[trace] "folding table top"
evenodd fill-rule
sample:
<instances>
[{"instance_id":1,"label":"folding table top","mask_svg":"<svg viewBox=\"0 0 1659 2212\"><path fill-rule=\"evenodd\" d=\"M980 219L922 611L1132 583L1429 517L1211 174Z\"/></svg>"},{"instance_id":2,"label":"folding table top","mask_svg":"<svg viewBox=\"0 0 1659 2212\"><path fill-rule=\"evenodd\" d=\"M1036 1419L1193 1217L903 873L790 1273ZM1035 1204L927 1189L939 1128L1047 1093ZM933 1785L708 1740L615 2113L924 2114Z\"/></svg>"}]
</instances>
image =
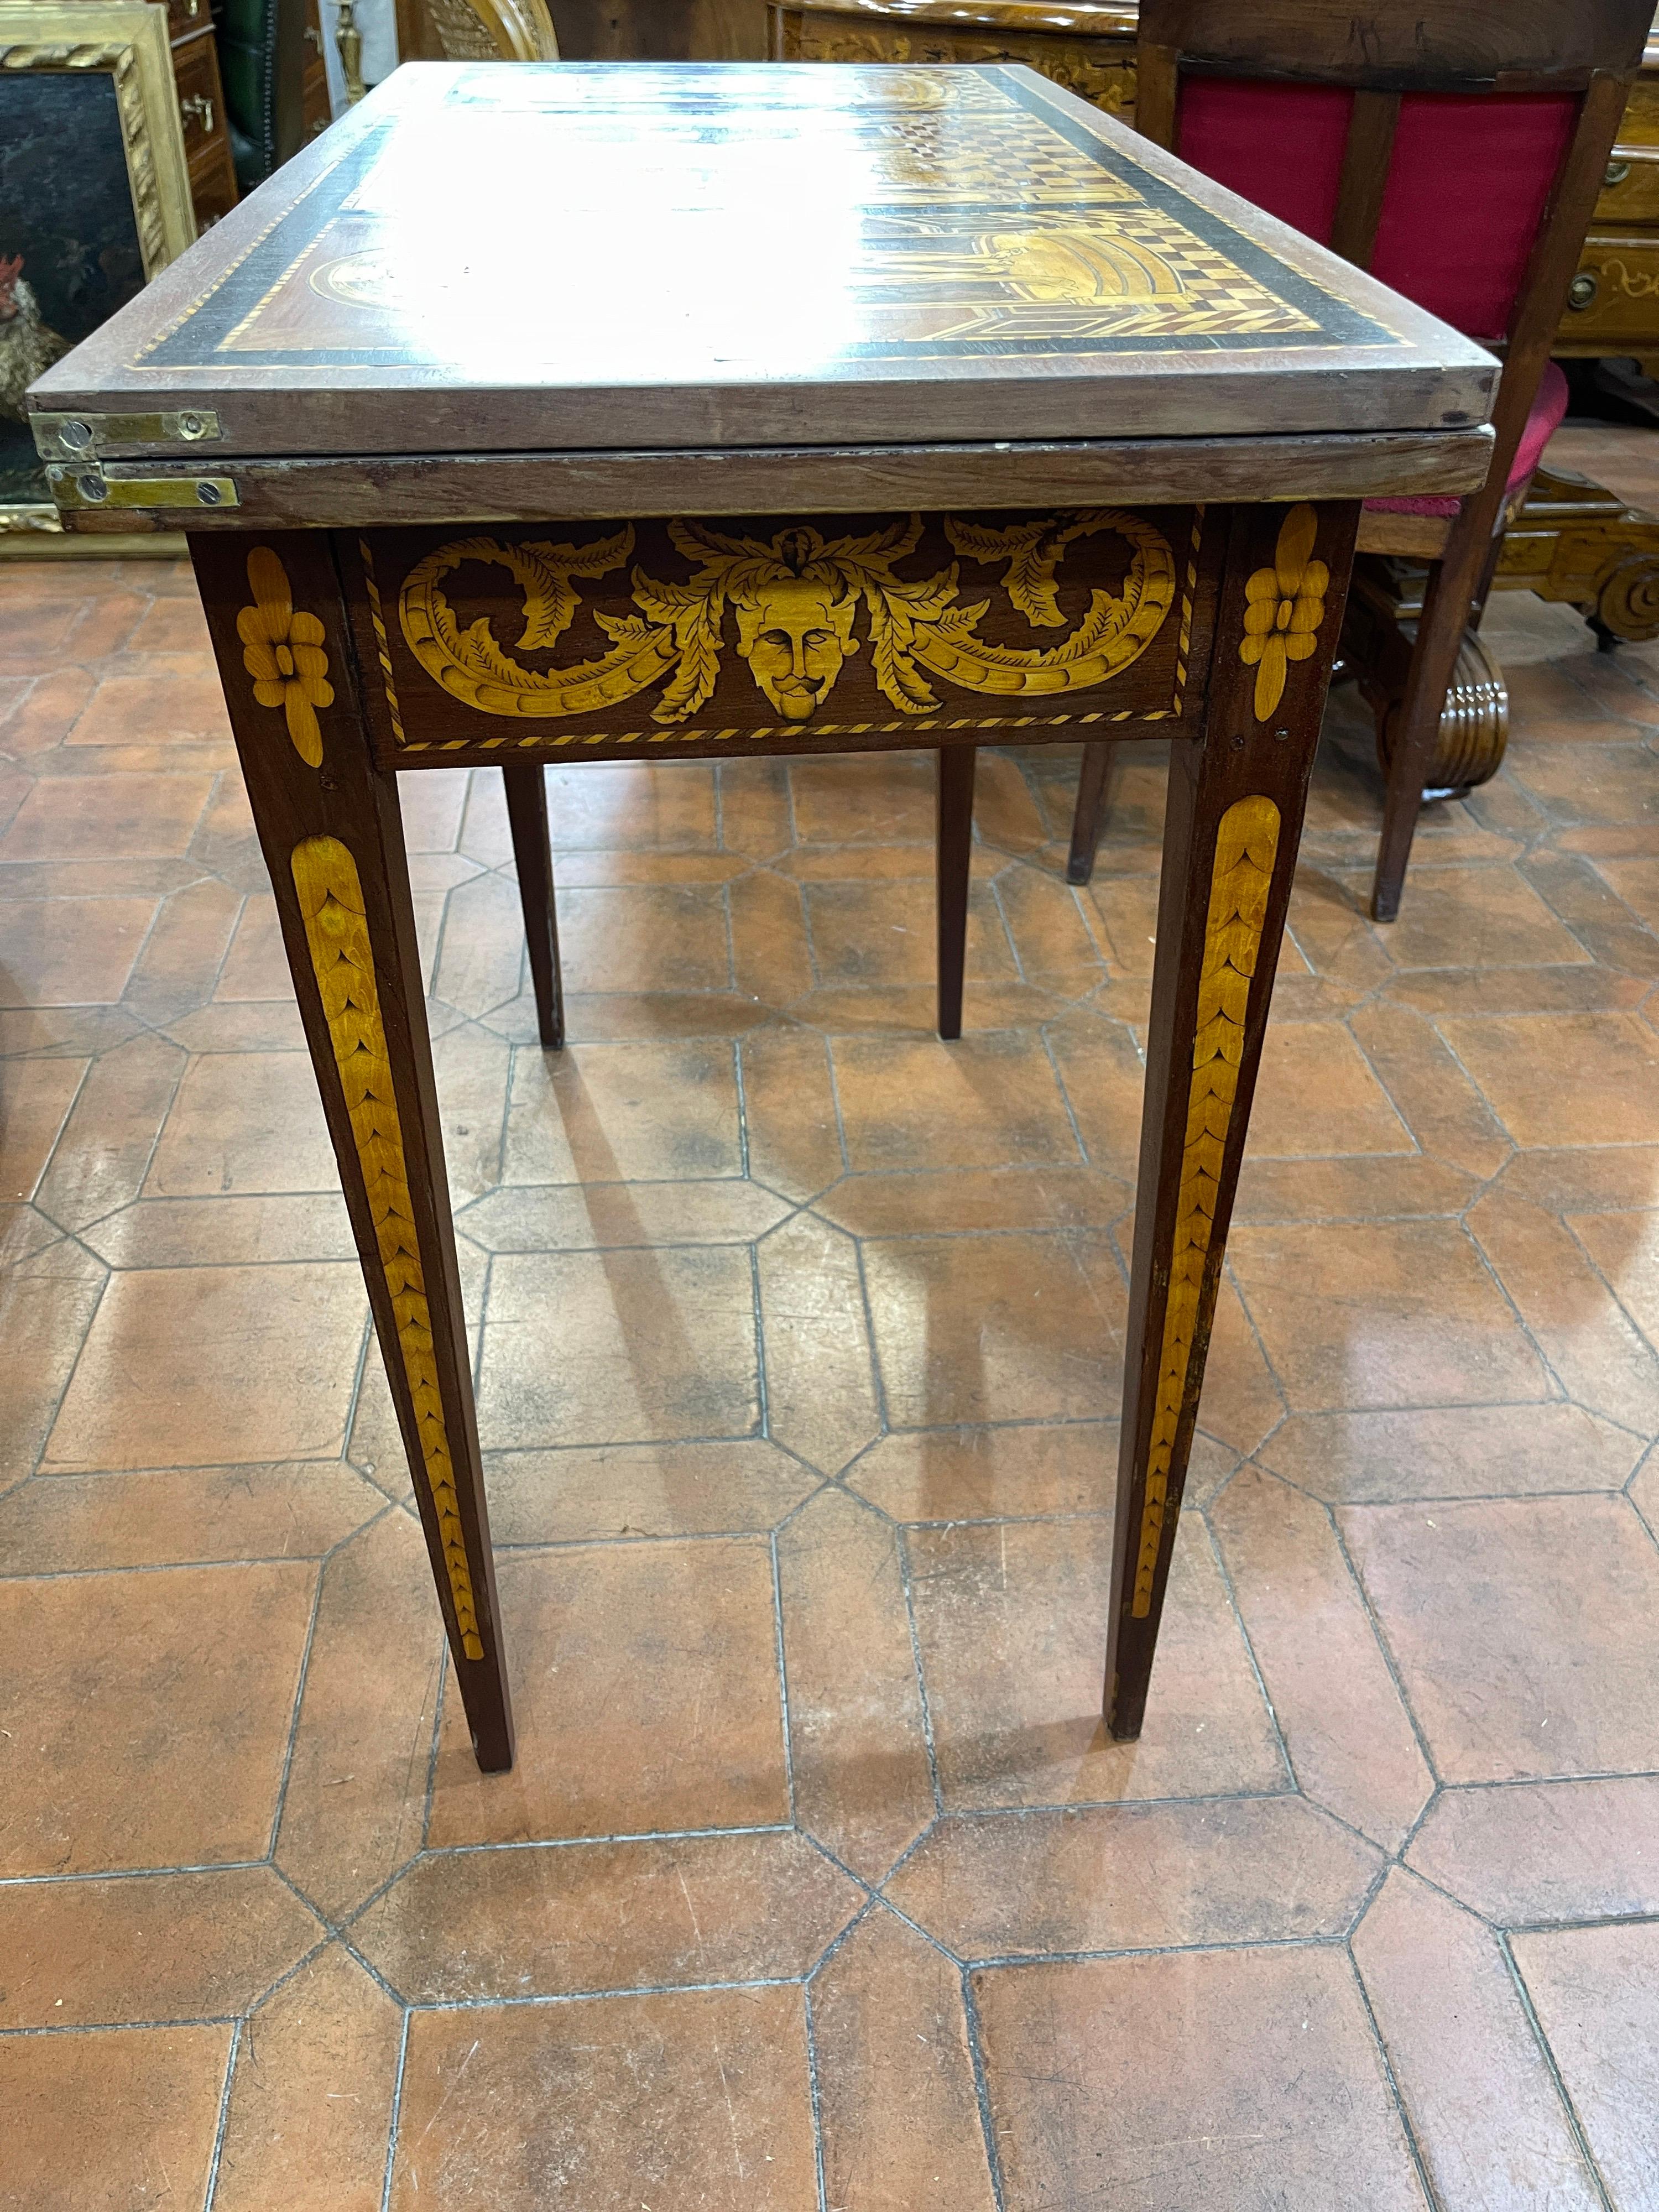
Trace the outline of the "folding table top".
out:
<instances>
[{"instance_id":1,"label":"folding table top","mask_svg":"<svg viewBox=\"0 0 1659 2212\"><path fill-rule=\"evenodd\" d=\"M50 455L168 459L199 470L238 458L540 454L640 449L905 447L936 441L1147 441L1412 432L1444 435L1455 489L1480 477L1469 433L1486 420L1497 367L1485 350L1025 67L483 64L408 65L243 204L35 387ZM1428 489L1422 469L1403 483L1381 461L1373 490Z\"/></svg>"}]
</instances>

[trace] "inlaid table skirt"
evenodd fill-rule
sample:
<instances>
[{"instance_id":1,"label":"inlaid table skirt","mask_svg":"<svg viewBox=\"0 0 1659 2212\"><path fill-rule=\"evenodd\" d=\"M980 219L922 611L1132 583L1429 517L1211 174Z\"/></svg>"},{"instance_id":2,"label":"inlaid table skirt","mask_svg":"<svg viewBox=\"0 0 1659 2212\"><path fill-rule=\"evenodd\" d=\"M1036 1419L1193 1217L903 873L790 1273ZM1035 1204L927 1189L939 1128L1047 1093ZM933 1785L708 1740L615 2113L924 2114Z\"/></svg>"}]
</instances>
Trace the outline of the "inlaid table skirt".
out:
<instances>
[{"instance_id":1,"label":"inlaid table skirt","mask_svg":"<svg viewBox=\"0 0 1659 2212\"><path fill-rule=\"evenodd\" d=\"M1106 1663L1105 1715L1117 1737L1139 1732L1228 1224L1361 501L1471 490L1485 477L1495 362L1454 332L1026 68L425 65L403 68L33 387L34 426L65 520L82 530L185 527L411 1468L456 1673L482 1766L512 1762L508 1692L395 773L472 764L505 770L544 1043L562 1036L543 765L929 748L939 761L940 1033L958 1034L975 747L1167 738L1171 759L1146 1087Z\"/></svg>"}]
</instances>

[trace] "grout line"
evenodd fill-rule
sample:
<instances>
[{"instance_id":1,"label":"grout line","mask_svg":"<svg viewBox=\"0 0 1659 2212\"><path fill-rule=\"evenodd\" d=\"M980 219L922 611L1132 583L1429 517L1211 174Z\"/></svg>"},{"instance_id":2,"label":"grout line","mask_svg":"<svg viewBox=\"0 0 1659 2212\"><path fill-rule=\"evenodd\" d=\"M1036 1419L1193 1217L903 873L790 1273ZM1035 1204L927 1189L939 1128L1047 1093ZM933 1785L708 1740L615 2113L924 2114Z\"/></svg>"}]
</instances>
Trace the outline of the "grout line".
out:
<instances>
[{"instance_id":1,"label":"grout line","mask_svg":"<svg viewBox=\"0 0 1659 2212\"><path fill-rule=\"evenodd\" d=\"M750 1279L751 1316L754 1333L754 1367L756 1418L750 1437L772 1442L763 1293L757 1246L758 1240L750 1240L745 1246Z\"/></svg>"},{"instance_id":2,"label":"grout line","mask_svg":"<svg viewBox=\"0 0 1659 2212\"><path fill-rule=\"evenodd\" d=\"M1362 1573L1352 1554L1344 1529L1334 1509L1327 1503L1324 1507L1333 1529L1337 1549L1356 1589L1396 1693L1437 1793L1445 1784L1426 1733L1407 1692L1398 1661ZM1411 1834L1421 1823L1421 1814Z\"/></svg>"},{"instance_id":3,"label":"grout line","mask_svg":"<svg viewBox=\"0 0 1659 2212\"><path fill-rule=\"evenodd\" d=\"M912 1570L907 1534L902 1526L896 1528L896 1544L904 1605L920 1703L923 1735L937 1820L945 1810L938 1760L935 1735L914 1600Z\"/></svg>"},{"instance_id":4,"label":"grout line","mask_svg":"<svg viewBox=\"0 0 1659 2212\"><path fill-rule=\"evenodd\" d=\"M453 1844L425 1844L374 1893L376 1899L418 1859L454 1858L511 1852L564 1851L633 1844L697 1842L760 1836L806 1834L793 1820L690 1829L628 1831L612 1833L531 1838L516 1838ZM359 1907L352 1916L354 1922L362 1910Z\"/></svg>"},{"instance_id":5,"label":"grout line","mask_svg":"<svg viewBox=\"0 0 1659 2212\"><path fill-rule=\"evenodd\" d=\"M736 1103L739 1157L739 1181L751 1181L751 1162L748 1106L740 1037L733 1036L730 1042Z\"/></svg>"},{"instance_id":6,"label":"grout line","mask_svg":"<svg viewBox=\"0 0 1659 2212\"><path fill-rule=\"evenodd\" d=\"M81 1332L79 1343L60 1389L52 1396L49 1411L41 1420L40 1441L24 1471L25 1478L40 1474L43 1462L103 1304L108 1295L114 1272L108 1270L94 1298Z\"/></svg>"},{"instance_id":7,"label":"grout line","mask_svg":"<svg viewBox=\"0 0 1659 2212\"><path fill-rule=\"evenodd\" d=\"M436 1661L437 1680L434 1701L427 1773L416 1856L429 1848L429 1833L435 1793L436 1776L442 1736L442 1723L453 1668L445 1637ZM350 1917L355 1921L361 1914L361 1908Z\"/></svg>"},{"instance_id":8,"label":"grout line","mask_svg":"<svg viewBox=\"0 0 1659 2212\"><path fill-rule=\"evenodd\" d=\"M792 1827L799 1826L797 1788L790 1711L780 1555L777 1531L774 1530L769 1539L775 1658L780 1699L780 1715L783 1757Z\"/></svg>"},{"instance_id":9,"label":"grout line","mask_svg":"<svg viewBox=\"0 0 1659 2212\"><path fill-rule=\"evenodd\" d=\"M296 1671L283 1762L273 1808L265 1855L268 1860L274 1858L283 1819L296 1745L310 1660L317 1631L326 1558L317 1562L306 1636Z\"/></svg>"},{"instance_id":10,"label":"grout line","mask_svg":"<svg viewBox=\"0 0 1659 2212\"><path fill-rule=\"evenodd\" d=\"M827 2194L821 2080L810 1975L802 1986L810 2101L813 2130L817 2212L830 2212Z\"/></svg>"},{"instance_id":11,"label":"grout line","mask_svg":"<svg viewBox=\"0 0 1659 2212\"><path fill-rule=\"evenodd\" d=\"M966 2035L991 2188L997 2212L1007 2212L1007 2200L997 2140L995 2118L983 2052L981 2026L970 1970L964 1966L960 1970L960 1987Z\"/></svg>"},{"instance_id":12,"label":"grout line","mask_svg":"<svg viewBox=\"0 0 1659 2212\"><path fill-rule=\"evenodd\" d=\"M1349 1940L1342 1945L1343 1954L1358 1994L1427 2205L1441 2208L1443 2200L1434 2187L1407 2100L1395 2074L1392 2057L1375 2012L1371 1998Z\"/></svg>"},{"instance_id":13,"label":"grout line","mask_svg":"<svg viewBox=\"0 0 1659 2212\"><path fill-rule=\"evenodd\" d=\"M852 1174L851 1158L831 1035L826 1031L820 1031L840 1152L843 1176Z\"/></svg>"},{"instance_id":14,"label":"grout line","mask_svg":"<svg viewBox=\"0 0 1659 2212\"><path fill-rule=\"evenodd\" d=\"M471 2011L544 2009L586 2002L781 1988L805 1989L810 1975L804 1972L799 1973L660 1984L637 1984L542 1993L454 1996L410 2002L409 2014L454 2014Z\"/></svg>"},{"instance_id":15,"label":"grout line","mask_svg":"<svg viewBox=\"0 0 1659 2212\"><path fill-rule=\"evenodd\" d=\"M230 2030L230 2049L226 2056L226 2078L219 2093L219 2124L212 2132L212 2156L208 2160L208 2184L201 2199L201 2212L212 2212L212 2200L219 2189L219 2164L226 2153L226 2131L230 2126L230 2089L237 2078L237 2060L241 2053L241 2019Z\"/></svg>"},{"instance_id":16,"label":"grout line","mask_svg":"<svg viewBox=\"0 0 1659 2212\"><path fill-rule=\"evenodd\" d=\"M1522 2010L1559 2097L1569 2128L1583 2162L1585 2172L1604 2212L1617 2212L1591 2148L1585 2130L1536 2010L1531 1994L1514 1956L1509 1935L1502 1932L1498 1936L1498 1948L1509 1973Z\"/></svg>"},{"instance_id":17,"label":"grout line","mask_svg":"<svg viewBox=\"0 0 1659 2212\"><path fill-rule=\"evenodd\" d=\"M1291 1790L1306 1796L1252 1638L1242 1610L1224 1552L1206 1509L1194 1502L1193 1510L1204 1534L1267 1717ZM1181 1501L1177 1504L1177 1538L1179 1534Z\"/></svg>"},{"instance_id":18,"label":"grout line","mask_svg":"<svg viewBox=\"0 0 1659 2212\"><path fill-rule=\"evenodd\" d=\"M382 2212L390 2212L395 2157L399 2130L411 2014L410 2008L405 2008L403 2014L393 2082L380 2203Z\"/></svg>"},{"instance_id":19,"label":"grout line","mask_svg":"<svg viewBox=\"0 0 1659 2212\"><path fill-rule=\"evenodd\" d=\"M858 1456L861 1456L894 1431L878 1352L872 1302L870 1294L863 1237L853 1237L866 1346L868 1350L878 1427L878 1435L865 1446Z\"/></svg>"}]
</instances>

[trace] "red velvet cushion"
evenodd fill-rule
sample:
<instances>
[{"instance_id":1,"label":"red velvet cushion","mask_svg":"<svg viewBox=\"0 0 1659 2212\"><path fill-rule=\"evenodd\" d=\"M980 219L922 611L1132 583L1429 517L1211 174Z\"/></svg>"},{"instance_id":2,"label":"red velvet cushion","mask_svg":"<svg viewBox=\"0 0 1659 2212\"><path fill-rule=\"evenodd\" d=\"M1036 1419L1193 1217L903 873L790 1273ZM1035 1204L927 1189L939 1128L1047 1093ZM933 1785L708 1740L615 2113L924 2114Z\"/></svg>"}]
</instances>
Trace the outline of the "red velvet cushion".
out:
<instances>
[{"instance_id":1,"label":"red velvet cushion","mask_svg":"<svg viewBox=\"0 0 1659 2212\"><path fill-rule=\"evenodd\" d=\"M1547 442L1566 413L1570 386L1560 366L1552 360L1546 365L1508 477L1505 492L1511 492L1529 479L1540 461ZM1370 499L1364 503L1369 510L1449 517L1459 513L1462 502L1455 497L1425 495L1413 497Z\"/></svg>"},{"instance_id":2,"label":"red velvet cushion","mask_svg":"<svg viewBox=\"0 0 1659 2212\"><path fill-rule=\"evenodd\" d=\"M1472 337L1503 337L1547 198L1572 132L1577 102L1572 94L1480 95L1408 94L1403 99L1370 268L1380 280ZM1182 81L1176 151L1194 166L1322 244L1330 242L1352 94L1341 88L1194 76Z\"/></svg>"}]
</instances>

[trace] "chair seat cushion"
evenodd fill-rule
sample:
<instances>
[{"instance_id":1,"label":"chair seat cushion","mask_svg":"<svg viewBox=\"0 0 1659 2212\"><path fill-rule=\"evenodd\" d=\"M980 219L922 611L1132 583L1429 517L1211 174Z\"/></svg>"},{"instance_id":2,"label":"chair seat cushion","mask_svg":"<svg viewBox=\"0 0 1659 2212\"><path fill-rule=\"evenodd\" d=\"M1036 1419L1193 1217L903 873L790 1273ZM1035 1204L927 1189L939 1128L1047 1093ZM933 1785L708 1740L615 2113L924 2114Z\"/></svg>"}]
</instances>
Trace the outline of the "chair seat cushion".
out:
<instances>
[{"instance_id":1,"label":"chair seat cushion","mask_svg":"<svg viewBox=\"0 0 1659 2212\"><path fill-rule=\"evenodd\" d=\"M1570 392L1565 373L1558 363L1551 360L1543 373L1509 474L1506 490L1512 492L1533 476L1550 438L1566 414ZM1462 500L1453 496L1374 497L1364 503L1368 511L1447 517L1455 516L1462 509Z\"/></svg>"}]
</instances>

